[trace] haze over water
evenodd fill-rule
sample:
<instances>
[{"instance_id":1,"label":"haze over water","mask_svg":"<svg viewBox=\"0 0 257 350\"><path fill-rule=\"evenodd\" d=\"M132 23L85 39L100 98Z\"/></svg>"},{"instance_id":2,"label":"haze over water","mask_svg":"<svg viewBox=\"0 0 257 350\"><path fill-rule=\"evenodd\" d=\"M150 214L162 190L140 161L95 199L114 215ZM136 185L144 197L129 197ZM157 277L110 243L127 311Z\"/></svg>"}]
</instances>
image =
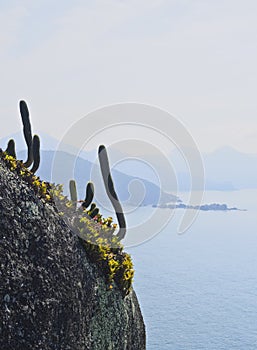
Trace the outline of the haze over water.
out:
<instances>
[{"instance_id":1,"label":"haze over water","mask_svg":"<svg viewBox=\"0 0 257 350\"><path fill-rule=\"evenodd\" d=\"M240 350L255 350L257 346L257 328L256 324L257 302L257 256L256 252L257 240L256 226L257 222L257 190L229 192L206 192L204 202L217 202L248 209L248 211L222 212L200 212L198 217L189 230L183 235L177 235L176 230L183 211L177 210L174 218L162 232L150 241L137 247L127 249L132 254L136 271L134 286L141 305L147 329L148 350L215 350L219 349ZM143 216L150 208L140 208L134 216Z\"/></svg>"}]
</instances>

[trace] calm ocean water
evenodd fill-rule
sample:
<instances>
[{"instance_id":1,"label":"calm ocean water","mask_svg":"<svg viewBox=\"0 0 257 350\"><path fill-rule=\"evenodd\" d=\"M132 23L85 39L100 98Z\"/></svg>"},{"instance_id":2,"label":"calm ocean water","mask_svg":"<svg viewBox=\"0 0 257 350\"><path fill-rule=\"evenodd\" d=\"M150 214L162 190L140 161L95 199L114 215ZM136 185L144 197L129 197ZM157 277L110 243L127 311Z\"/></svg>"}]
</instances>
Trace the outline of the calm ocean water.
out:
<instances>
[{"instance_id":1,"label":"calm ocean water","mask_svg":"<svg viewBox=\"0 0 257 350\"><path fill-rule=\"evenodd\" d=\"M251 350L257 350L257 198L257 191L226 192L206 192L204 203L217 202L248 209L248 211L214 212L201 212L192 226L185 234L179 236L176 232L183 210L177 210L175 216L165 229L150 241L139 246L127 249L132 255L136 271L134 286L139 299L147 329L147 349L152 350ZM147 216L149 208L141 208L129 218L130 222Z\"/></svg>"}]
</instances>

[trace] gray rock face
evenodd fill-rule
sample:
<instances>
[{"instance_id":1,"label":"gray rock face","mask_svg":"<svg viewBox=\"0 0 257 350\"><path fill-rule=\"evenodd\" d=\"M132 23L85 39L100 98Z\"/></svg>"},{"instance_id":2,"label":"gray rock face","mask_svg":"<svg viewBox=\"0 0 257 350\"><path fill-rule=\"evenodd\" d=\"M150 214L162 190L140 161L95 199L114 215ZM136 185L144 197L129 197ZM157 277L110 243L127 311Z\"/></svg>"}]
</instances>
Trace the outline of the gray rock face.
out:
<instances>
[{"instance_id":1,"label":"gray rock face","mask_svg":"<svg viewBox=\"0 0 257 350\"><path fill-rule=\"evenodd\" d=\"M8 170L0 159L0 314L0 350L28 350L32 349L53 350L80 350L93 349L107 350L111 349L120 350L145 350L145 327L136 296L133 290L125 299L116 287L108 291L104 278L98 268L87 259L86 253L77 236L73 234L51 205L45 203L36 196L33 191L20 177Z\"/></svg>"}]
</instances>

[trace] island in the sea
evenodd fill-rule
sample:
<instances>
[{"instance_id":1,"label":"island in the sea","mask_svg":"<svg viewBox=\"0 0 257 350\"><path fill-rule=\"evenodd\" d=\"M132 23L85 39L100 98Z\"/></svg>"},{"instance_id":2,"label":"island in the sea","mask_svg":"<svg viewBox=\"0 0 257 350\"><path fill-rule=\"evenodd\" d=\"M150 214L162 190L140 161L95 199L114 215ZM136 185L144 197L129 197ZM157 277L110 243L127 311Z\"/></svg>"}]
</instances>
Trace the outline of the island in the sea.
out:
<instances>
[{"instance_id":1,"label":"island in the sea","mask_svg":"<svg viewBox=\"0 0 257 350\"><path fill-rule=\"evenodd\" d=\"M246 209L241 209L234 207L231 208L226 205L228 204L221 204L215 203L199 205L194 205L196 206L191 205L187 205L183 203L177 203L179 204L173 203L169 203L171 204L166 204L154 205L151 207L155 207L167 209L189 209L207 211L236 211L234 210L241 211L246 211Z\"/></svg>"}]
</instances>

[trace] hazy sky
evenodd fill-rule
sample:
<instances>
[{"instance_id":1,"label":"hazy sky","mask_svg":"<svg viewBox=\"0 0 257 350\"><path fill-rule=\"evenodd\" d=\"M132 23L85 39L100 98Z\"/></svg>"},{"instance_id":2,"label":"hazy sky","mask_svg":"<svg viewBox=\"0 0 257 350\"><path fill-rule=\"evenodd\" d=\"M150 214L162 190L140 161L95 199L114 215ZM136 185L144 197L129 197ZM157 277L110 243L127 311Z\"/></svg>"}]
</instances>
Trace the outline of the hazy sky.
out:
<instances>
[{"instance_id":1,"label":"hazy sky","mask_svg":"<svg viewBox=\"0 0 257 350\"><path fill-rule=\"evenodd\" d=\"M192 135L202 151L211 151L224 145L228 145L245 152L257 153L257 2L253 0L201 0L93 0L89 1L67 0L58 1L40 0L0 0L0 35L1 137L20 130L20 120L18 114L18 100L25 99L28 103L32 114L34 129L44 131L57 138L61 138L71 124L96 108L119 102L139 102L157 106L180 118Z\"/></svg>"}]
</instances>

